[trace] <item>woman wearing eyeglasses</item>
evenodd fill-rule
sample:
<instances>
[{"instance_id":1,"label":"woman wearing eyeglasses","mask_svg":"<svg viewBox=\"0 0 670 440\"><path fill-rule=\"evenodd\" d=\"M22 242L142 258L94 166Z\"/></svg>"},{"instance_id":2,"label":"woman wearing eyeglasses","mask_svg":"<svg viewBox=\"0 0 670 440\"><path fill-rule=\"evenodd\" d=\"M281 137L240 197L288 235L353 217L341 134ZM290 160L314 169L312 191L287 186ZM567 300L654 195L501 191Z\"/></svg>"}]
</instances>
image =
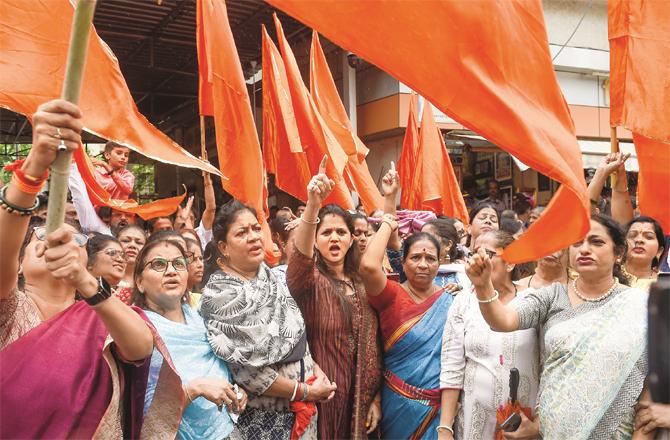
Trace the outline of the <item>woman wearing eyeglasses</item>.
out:
<instances>
[{"instance_id":1,"label":"woman wearing eyeglasses","mask_svg":"<svg viewBox=\"0 0 670 440\"><path fill-rule=\"evenodd\" d=\"M450 309L442 340L440 386L442 393L442 410L438 429L440 439L491 439L495 437L497 422L496 412L499 407L504 406L509 398L509 380L511 368L518 368L520 375L520 384L518 392L518 401L522 407L534 408L539 384L539 349L536 329L520 330L509 334L493 332L480 313L475 294L468 289L457 296ZM508 264L497 254L515 241L509 233L502 231L490 231L478 236L474 244L475 252L483 251L491 260L491 281L503 304L513 303L519 298L524 297L526 293L519 291L514 283L521 272L519 265Z\"/></svg>"},{"instance_id":2,"label":"woman wearing eyeglasses","mask_svg":"<svg viewBox=\"0 0 670 440\"><path fill-rule=\"evenodd\" d=\"M81 114L77 106L62 100L54 100L40 106L33 116L33 145L26 160L16 165L12 182L0 190L0 260L3 266L0 272L0 423L0 438L93 438L99 428L114 437L138 437L142 425L141 402L133 392L147 371L142 363L150 356L153 346L152 334L140 311L129 308L114 296L106 283L97 279L86 270L86 237L67 223L50 234L39 227L26 234L31 213L36 209L35 196L42 186L60 145L71 150L80 148ZM24 284L20 290L16 287L19 270L23 274ZM74 300L77 292L83 297L83 301ZM20 249L25 236L25 248Z\"/></svg>"},{"instance_id":3,"label":"woman wearing eyeglasses","mask_svg":"<svg viewBox=\"0 0 670 440\"><path fill-rule=\"evenodd\" d=\"M227 439L233 431L234 425L229 411L239 413L245 409L247 397L245 393L234 385L227 364L215 355L207 339L207 332L202 317L186 303L186 295L189 276L187 254L181 245L168 237L149 242L138 256L135 271L135 287L132 302L144 310L166 345L182 384L185 406L176 437L186 439ZM157 384L164 358L156 349L152 356L145 401L147 409L157 395L166 391ZM182 394L180 390L171 389L171 393ZM158 414L164 418L168 414Z\"/></svg>"},{"instance_id":4,"label":"woman wearing eyeglasses","mask_svg":"<svg viewBox=\"0 0 670 440\"><path fill-rule=\"evenodd\" d=\"M115 293L119 290L118 286L125 274L126 265L125 256L122 246L118 240L111 236L96 233L89 238L86 246L88 257L87 267L90 273L96 278L101 277L107 282Z\"/></svg>"},{"instance_id":5,"label":"woman wearing eyeglasses","mask_svg":"<svg viewBox=\"0 0 670 440\"><path fill-rule=\"evenodd\" d=\"M208 329L208 338L214 352L229 365L236 381L250 393L249 406L239 419L238 426L245 438L270 438L274 439L305 438L316 438L317 422L315 402L325 402L332 399L337 386L331 383L314 362L311 355L302 314L286 286L264 262L265 249L261 226L253 209L234 199L220 208L214 223L213 234L216 247L207 263L210 276L202 295L201 312Z\"/></svg>"}]
</instances>

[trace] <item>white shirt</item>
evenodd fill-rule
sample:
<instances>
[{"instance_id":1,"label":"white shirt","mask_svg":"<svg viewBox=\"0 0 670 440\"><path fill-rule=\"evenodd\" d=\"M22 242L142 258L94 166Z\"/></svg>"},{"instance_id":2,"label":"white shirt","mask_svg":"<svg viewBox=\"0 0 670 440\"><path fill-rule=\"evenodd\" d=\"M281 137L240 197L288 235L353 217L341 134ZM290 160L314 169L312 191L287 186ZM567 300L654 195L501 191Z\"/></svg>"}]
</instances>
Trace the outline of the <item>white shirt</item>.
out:
<instances>
[{"instance_id":1,"label":"white shirt","mask_svg":"<svg viewBox=\"0 0 670 440\"><path fill-rule=\"evenodd\" d=\"M112 236L111 228L99 218L96 212L87 192L84 182L75 163L71 163L68 185L72 196L72 201L75 207L80 225L85 233L95 232Z\"/></svg>"},{"instance_id":2,"label":"white shirt","mask_svg":"<svg viewBox=\"0 0 670 440\"><path fill-rule=\"evenodd\" d=\"M536 329L522 330L508 333L494 332L485 321L481 313L475 294L470 291L462 291L456 298L450 308L447 322L443 335L441 358L440 389L461 389L462 402L454 424L457 439L493 439L495 435L496 419L496 408L506 404L509 398L509 370L515 366L520 372L520 383L518 391L518 399L522 407L535 408L540 376L539 349ZM516 298L526 296L521 291Z\"/></svg>"}]
</instances>

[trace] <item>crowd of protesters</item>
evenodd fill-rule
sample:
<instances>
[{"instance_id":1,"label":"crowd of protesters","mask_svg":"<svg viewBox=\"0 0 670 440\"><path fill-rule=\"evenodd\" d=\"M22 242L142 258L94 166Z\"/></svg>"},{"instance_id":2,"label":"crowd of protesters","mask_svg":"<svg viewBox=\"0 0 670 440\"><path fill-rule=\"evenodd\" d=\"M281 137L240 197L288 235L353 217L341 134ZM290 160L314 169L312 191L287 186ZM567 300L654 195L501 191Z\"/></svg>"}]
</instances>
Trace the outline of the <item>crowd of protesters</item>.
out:
<instances>
[{"instance_id":1,"label":"crowd of protesters","mask_svg":"<svg viewBox=\"0 0 670 440\"><path fill-rule=\"evenodd\" d=\"M62 138L71 151L79 146L82 123L78 107L57 99L41 106L33 118L33 145L29 155L0 194L0 438L87 438L282 439L407 438L472 439L595 439L660 438L670 430L670 406L652 402L646 387L647 293L667 255L664 233L655 219L633 215L623 165L627 157L618 153L605 157L589 185L589 193L596 202L609 175L617 175L610 207L612 218L593 209L590 230L581 241L530 264L508 264L500 254L542 214L523 198L508 212L490 181L488 198L472 205L468 220L395 210L400 181L393 168L383 178L384 212L363 213L323 204L335 186L322 167L309 183L306 205L272 211L270 223L278 261L269 263L259 214L235 199L216 210L212 181L205 177L206 208L197 227L190 202L172 218L155 218L146 230L136 225L133 215L112 211L107 218L88 200L74 166L70 181L73 204L62 227L47 235L36 198ZM115 183L126 198L133 181L123 149L112 145L96 171L113 192ZM508 418L516 411L518 424Z\"/></svg>"}]
</instances>

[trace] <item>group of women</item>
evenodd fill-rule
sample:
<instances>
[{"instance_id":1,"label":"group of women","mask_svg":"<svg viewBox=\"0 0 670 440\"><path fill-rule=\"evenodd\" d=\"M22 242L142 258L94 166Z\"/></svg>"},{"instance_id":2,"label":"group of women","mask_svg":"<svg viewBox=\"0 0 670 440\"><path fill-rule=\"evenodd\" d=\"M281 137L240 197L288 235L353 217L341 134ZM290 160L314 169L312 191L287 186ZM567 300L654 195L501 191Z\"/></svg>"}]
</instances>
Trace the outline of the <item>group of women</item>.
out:
<instances>
[{"instance_id":1,"label":"group of women","mask_svg":"<svg viewBox=\"0 0 670 440\"><path fill-rule=\"evenodd\" d=\"M628 285L648 286L655 277L664 246L663 231L653 218L637 217L624 230L610 217L594 215L585 239L538 261L534 270L505 262L500 254L515 238L499 229L499 212L485 203L472 209L467 230L460 220L442 218L426 223L420 231L400 238L394 205L399 189L397 172L390 170L381 181L386 207L374 226L368 218L325 203L335 184L325 174L325 161L309 184L307 205L298 220L272 222L274 239L283 257L275 268L266 264L262 230L256 211L235 200L221 207L213 223L212 240L204 250L197 234L162 231L146 237L142 228L127 226L114 236L87 236L68 223L49 235L41 224L28 221L36 203L30 185L9 184L0 191L0 230L22 232L0 235L0 257L5 264L0 276L0 438L154 437L259 439L346 438L534 439L651 438L664 424L665 409L652 411L644 387L646 371L646 292ZM70 150L78 148L82 126L78 107L57 99L42 105L34 116L34 144L16 180L43 182L62 138ZM510 394L510 371L518 371L518 389L513 392L522 421L515 431L501 431Z\"/></svg>"}]
</instances>

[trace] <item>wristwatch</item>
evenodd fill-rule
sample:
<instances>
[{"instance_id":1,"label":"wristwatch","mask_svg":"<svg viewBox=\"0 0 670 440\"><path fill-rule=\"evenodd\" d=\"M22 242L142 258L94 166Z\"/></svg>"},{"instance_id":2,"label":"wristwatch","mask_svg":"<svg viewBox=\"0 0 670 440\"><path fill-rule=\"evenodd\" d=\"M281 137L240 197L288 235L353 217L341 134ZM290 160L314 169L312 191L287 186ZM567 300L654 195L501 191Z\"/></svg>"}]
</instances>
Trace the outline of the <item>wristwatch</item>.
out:
<instances>
[{"instance_id":1,"label":"wristwatch","mask_svg":"<svg viewBox=\"0 0 670 440\"><path fill-rule=\"evenodd\" d=\"M103 279L105 278L99 277L98 280L98 290L96 294L90 297L84 299L89 306L94 306L104 301L112 296L112 291L111 287L108 282Z\"/></svg>"}]
</instances>

